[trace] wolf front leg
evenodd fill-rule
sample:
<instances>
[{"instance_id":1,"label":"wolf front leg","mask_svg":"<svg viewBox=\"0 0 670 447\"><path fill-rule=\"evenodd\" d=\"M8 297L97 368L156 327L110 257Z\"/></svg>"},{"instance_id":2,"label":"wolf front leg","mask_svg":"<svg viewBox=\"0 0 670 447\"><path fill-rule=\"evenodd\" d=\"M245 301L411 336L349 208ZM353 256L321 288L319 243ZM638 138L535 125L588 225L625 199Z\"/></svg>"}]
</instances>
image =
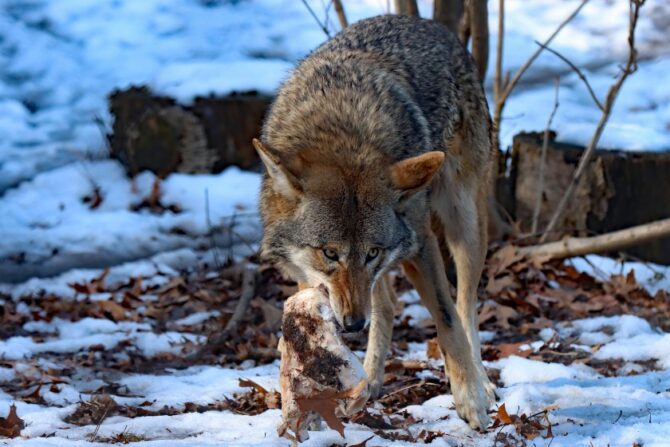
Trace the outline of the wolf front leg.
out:
<instances>
[{"instance_id":1,"label":"wolf front leg","mask_svg":"<svg viewBox=\"0 0 670 447\"><path fill-rule=\"evenodd\" d=\"M385 367L385 360L389 350L392 336L396 297L388 274L385 274L377 283L373 289L372 300L372 315L366 355L365 357L364 368L368 376L370 387L370 394L371 398L379 397L383 383Z\"/></svg>"},{"instance_id":2,"label":"wolf front leg","mask_svg":"<svg viewBox=\"0 0 670 447\"><path fill-rule=\"evenodd\" d=\"M431 231L424 237L424 244L415 258L402 264L406 274L417 290L422 300L434 319L437 329L438 343L444 355L446 373L449 378L457 412L474 429L483 430L489 425L490 419L487 414L489 400L471 351L471 347L449 292L448 282L444 269L444 264L437 241Z\"/></svg>"},{"instance_id":3,"label":"wolf front leg","mask_svg":"<svg viewBox=\"0 0 670 447\"><path fill-rule=\"evenodd\" d=\"M490 404L495 403L495 387L488 378L487 374L482 362L477 309L478 300L477 291L485 261L487 244L487 197L488 189L485 182L468 187L456 188L446 191L447 200L438 201L437 212L442 220L445 238L456 268L457 284L456 304L458 313L470 344L474 361L485 387ZM451 208L445 205L452 204Z\"/></svg>"}]
</instances>

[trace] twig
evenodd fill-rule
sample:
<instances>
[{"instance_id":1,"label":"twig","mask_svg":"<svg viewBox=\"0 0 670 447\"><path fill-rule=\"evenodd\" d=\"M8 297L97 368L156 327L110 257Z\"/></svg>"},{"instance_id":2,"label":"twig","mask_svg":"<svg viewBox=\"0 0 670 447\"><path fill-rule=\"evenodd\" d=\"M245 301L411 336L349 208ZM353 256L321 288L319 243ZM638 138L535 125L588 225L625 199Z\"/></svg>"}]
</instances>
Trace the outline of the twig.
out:
<instances>
[{"instance_id":1,"label":"twig","mask_svg":"<svg viewBox=\"0 0 670 447\"><path fill-rule=\"evenodd\" d=\"M332 0L332 3L336 12L340 25L341 29L345 29L348 25L348 23L344 8L341 0Z\"/></svg>"},{"instance_id":2,"label":"twig","mask_svg":"<svg viewBox=\"0 0 670 447\"><path fill-rule=\"evenodd\" d=\"M535 205L532 222L531 233L536 233L537 231L538 223L542 201L544 185L546 158L551 124L559 106L559 96L560 78L556 78L555 85L555 98L554 105L547 122L544 133L540 159L540 164L538 172L538 181Z\"/></svg>"},{"instance_id":3,"label":"twig","mask_svg":"<svg viewBox=\"0 0 670 447\"><path fill-rule=\"evenodd\" d=\"M573 64L569 59L555 50L537 41L535 41L536 44L542 47L547 51L555 55L565 62L575 72L584 83L589 93L599 109L602 111L604 110L602 103L600 102L592 88L587 78L580 69Z\"/></svg>"},{"instance_id":4,"label":"twig","mask_svg":"<svg viewBox=\"0 0 670 447\"><path fill-rule=\"evenodd\" d=\"M551 218L547 227L543 235L540 239L541 243L546 241L548 235L556 225L563 214L566 207L584 174L607 123L618 94L624 82L628 76L636 71L637 67L637 52L635 48L635 32L639 14L640 7L644 4L644 0L630 0L630 14L628 38L629 53L628 59L617 80L609 89L604 105L601 117L594 133L586 149L581 156L578 166L569 185Z\"/></svg>"},{"instance_id":5,"label":"twig","mask_svg":"<svg viewBox=\"0 0 670 447\"><path fill-rule=\"evenodd\" d=\"M223 333L229 334L233 333L237 328L241 319L243 318L256 291L256 274L249 266L243 270L242 277L241 294L233 314L227 323Z\"/></svg>"},{"instance_id":6,"label":"twig","mask_svg":"<svg viewBox=\"0 0 670 447\"><path fill-rule=\"evenodd\" d=\"M559 33L581 10L590 0L583 0L580 4L557 28L531 56L517 71L509 81L502 83L498 97L495 98L495 104L493 120L495 136L495 142L499 147L499 140L500 122L505 103L507 99L521 78L543 50ZM499 57L502 59L502 48ZM499 39L501 38L499 33Z\"/></svg>"},{"instance_id":7,"label":"twig","mask_svg":"<svg viewBox=\"0 0 670 447\"><path fill-rule=\"evenodd\" d=\"M502 92L503 85L502 72L502 64L504 40L504 8L505 0L499 0L498 7L498 32L496 50L496 63L493 83L494 97L497 102ZM504 81L506 84L507 80Z\"/></svg>"},{"instance_id":8,"label":"twig","mask_svg":"<svg viewBox=\"0 0 670 447\"><path fill-rule=\"evenodd\" d=\"M324 32L327 36L328 38L332 37L326 25L322 22L321 21L315 13L307 1L308 0L302 0L302 2L308 10L309 12L317 23L318 25Z\"/></svg>"},{"instance_id":9,"label":"twig","mask_svg":"<svg viewBox=\"0 0 670 447\"><path fill-rule=\"evenodd\" d=\"M208 189L206 187L205 192L205 207L206 223L208 227L208 231L210 239L210 243L213 254L214 263L217 270L221 270L221 265L220 260L218 254L218 249L210 216L209 197L208 193Z\"/></svg>"},{"instance_id":10,"label":"twig","mask_svg":"<svg viewBox=\"0 0 670 447\"><path fill-rule=\"evenodd\" d=\"M520 248L518 252L523 256L549 259L564 258L604 252L617 251L630 246L640 244L648 241L670 236L670 218L661 220L593 237L570 237L554 242Z\"/></svg>"}]
</instances>

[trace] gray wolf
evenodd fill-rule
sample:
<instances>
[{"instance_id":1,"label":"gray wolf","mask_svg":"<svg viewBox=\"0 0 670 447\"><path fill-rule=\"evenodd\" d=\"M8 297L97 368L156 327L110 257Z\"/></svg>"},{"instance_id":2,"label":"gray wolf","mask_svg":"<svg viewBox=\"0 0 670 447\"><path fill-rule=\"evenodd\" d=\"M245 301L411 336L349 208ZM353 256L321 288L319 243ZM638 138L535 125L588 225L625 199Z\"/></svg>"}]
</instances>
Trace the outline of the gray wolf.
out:
<instances>
[{"instance_id":1,"label":"gray wolf","mask_svg":"<svg viewBox=\"0 0 670 447\"><path fill-rule=\"evenodd\" d=\"M365 363L373 395L380 392L393 325L395 296L386 272L400 263L434 319L458 414L475 429L484 429L489 423L487 411L496 396L482 364L477 321L477 290L487 247L487 199L496 154L491 142L491 122L485 97L473 60L454 35L439 23L408 16L381 16L357 22L318 48L301 62L281 88L266 118L260 139L253 142L266 168L261 188L261 212L264 228L262 253L277 264L302 287L326 285L338 321L348 332L371 328ZM455 263L457 282L456 303L452 296L444 265L450 255Z\"/></svg>"}]
</instances>

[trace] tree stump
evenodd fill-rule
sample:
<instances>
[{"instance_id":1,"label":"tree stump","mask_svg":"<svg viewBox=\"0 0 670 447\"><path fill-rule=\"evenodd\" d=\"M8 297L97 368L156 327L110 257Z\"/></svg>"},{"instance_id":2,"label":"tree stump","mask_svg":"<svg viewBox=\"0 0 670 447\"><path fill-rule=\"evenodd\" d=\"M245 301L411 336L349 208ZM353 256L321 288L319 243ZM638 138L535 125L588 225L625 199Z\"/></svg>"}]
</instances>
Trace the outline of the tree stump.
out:
<instances>
[{"instance_id":1,"label":"tree stump","mask_svg":"<svg viewBox=\"0 0 670 447\"><path fill-rule=\"evenodd\" d=\"M196 98L192 106L178 105L174 99L155 95L146 86L114 91L109 97L110 111L114 118L113 133L110 137L111 155L122 163L131 176L147 169L162 177L172 172L193 173L216 173L232 165L245 169L260 170L260 163L251 143L252 139L259 135L263 119L271 101L270 97L259 95L254 92L217 97Z\"/></svg>"},{"instance_id":2,"label":"tree stump","mask_svg":"<svg viewBox=\"0 0 670 447\"><path fill-rule=\"evenodd\" d=\"M557 227L562 233L569 232L585 235L598 234L617 230L670 217L670 152L633 152L598 150L590 164L587 172ZM509 184L514 199L508 209L525 231L530 231L539 183L538 176L543 133L522 133L514 137L512 153L512 166ZM547 149L544 183L538 228L544 229L568 185L584 148L580 146L554 142L552 136ZM657 263L670 264L670 237L639 245L626 251L631 255Z\"/></svg>"}]
</instances>

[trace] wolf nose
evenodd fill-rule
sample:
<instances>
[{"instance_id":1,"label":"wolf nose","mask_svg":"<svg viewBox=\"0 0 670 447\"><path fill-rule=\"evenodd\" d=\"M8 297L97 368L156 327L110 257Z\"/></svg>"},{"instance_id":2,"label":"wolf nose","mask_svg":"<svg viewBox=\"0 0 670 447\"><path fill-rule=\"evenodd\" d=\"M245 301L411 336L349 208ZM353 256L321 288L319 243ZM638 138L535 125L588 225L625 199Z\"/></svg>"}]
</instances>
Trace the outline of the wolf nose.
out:
<instances>
[{"instance_id":1,"label":"wolf nose","mask_svg":"<svg viewBox=\"0 0 670 447\"><path fill-rule=\"evenodd\" d=\"M343 320L345 332L351 333L360 331L364 328L365 324L365 318L357 318L350 316L345 316Z\"/></svg>"}]
</instances>

